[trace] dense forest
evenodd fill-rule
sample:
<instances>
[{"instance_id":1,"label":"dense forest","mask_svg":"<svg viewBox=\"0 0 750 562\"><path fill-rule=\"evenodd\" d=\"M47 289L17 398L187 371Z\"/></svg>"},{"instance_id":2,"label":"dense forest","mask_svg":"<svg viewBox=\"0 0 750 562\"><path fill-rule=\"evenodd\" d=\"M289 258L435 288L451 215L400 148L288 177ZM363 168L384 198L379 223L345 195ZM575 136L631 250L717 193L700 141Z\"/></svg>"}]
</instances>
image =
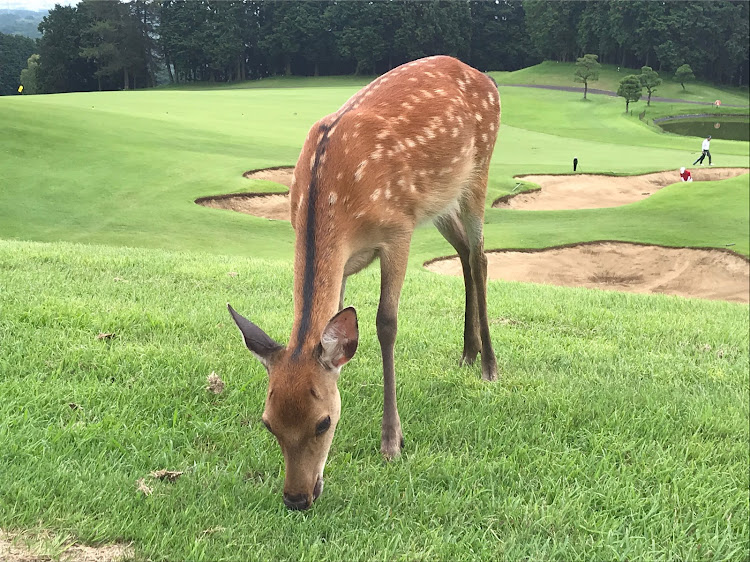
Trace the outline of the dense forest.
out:
<instances>
[{"instance_id":1,"label":"dense forest","mask_svg":"<svg viewBox=\"0 0 750 562\"><path fill-rule=\"evenodd\" d=\"M149 87L163 82L232 81L279 75L377 74L415 58L438 53L453 55L484 71L517 69L545 60L574 61L585 53L597 54L600 62L630 67L650 66L666 73L689 63L697 78L724 84L747 85L750 5L746 0L691 1L605 0L594 2L532 0L376 1L371 2L260 0L132 0L128 2L84 0L74 6L55 6L38 26L42 36L24 74L25 93Z\"/></svg>"}]
</instances>

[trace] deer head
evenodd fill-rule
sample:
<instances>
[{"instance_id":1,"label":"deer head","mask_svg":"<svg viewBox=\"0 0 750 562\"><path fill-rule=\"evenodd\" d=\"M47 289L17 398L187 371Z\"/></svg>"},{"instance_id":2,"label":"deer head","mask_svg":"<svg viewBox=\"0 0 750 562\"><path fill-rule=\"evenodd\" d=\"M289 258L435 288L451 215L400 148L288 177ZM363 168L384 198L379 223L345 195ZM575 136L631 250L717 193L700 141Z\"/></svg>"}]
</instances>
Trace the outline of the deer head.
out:
<instances>
[{"instance_id":1,"label":"deer head","mask_svg":"<svg viewBox=\"0 0 750 562\"><path fill-rule=\"evenodd\" d=\"M281 448L285 463L284 502L289 509L302 510L309 508L322 492L324 467L339 419L341 403L337 384L341 367L353 357L358 345L358 328L356 310L351 307L343 309L330 320L321 334L319 343L311 348L295 352L277 343L257 326L239 314L228 304L228 309L240 331L248 348L267 370L270 379L262 420L267 429L275 436Z\"/></svg>"}]
</instances>

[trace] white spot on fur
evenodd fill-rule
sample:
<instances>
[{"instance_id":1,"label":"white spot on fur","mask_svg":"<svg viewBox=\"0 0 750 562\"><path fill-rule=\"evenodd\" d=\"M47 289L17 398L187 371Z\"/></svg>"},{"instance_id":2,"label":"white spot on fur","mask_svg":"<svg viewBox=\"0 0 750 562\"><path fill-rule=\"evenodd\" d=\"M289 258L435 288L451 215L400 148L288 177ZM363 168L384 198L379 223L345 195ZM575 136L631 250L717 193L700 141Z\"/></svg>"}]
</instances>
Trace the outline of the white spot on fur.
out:
<instances>
[{"instance_id":1,"label":"white spot on fur","mask_svg":"<svg viewBox=\"0 0 750 562\"><path fill-rule=\"evenodd\" d=\"M488 99L490 104L494 106L495 102L495 97L493 92L489 92L488 95Z\"/></svg>"},{"instance_id":2,"label":"white spot on fur","mask_svg":"<svg viewBox=\"0 0 750 562\"><path fill-rule=\"evenodd\" d=\"M391 198L391 192L389 188L386 188L384 194L385 199L388 200Z\"/></svg>"},{"instance_id":3,"label":"white spot on fur","mask_svg":"<svg viewBox=\"0 0 750 562\"><path fill-rule=\"evenodd\" d=\"M435 138L436 135L435 134L433 129L429 128L425 128L424 131L426 136L431 139Z\"/></svg>"},{"instance_id":4,"label":"white spot on fur","mask_svg":"<svg viewBox=\"0 0 750 562\"><path fill-rule=\"evenodd\" d=\"M476 118L477 122L481 122L482 120L482 115L479 113L475 113L475 120Z\"/></svg>"},{"instance_id":5,"label":"white spot on fur","mask_svg":"<svg viewBox=\"0 0 750 562\"><path fill-rule=\"evenodd\" d=\"M392 133L388 130L384 129L377 133L376 138L380 140L382 140L389 136Z\"/></svg>"},{"instance_id":6,"label":"white spot on fur","mask_svg":"<svg viewBox=\"0 0 750 562\"><path fill-rule=\"evenodd\" d=\"M494 123L490 123L490 130L494 132L495 130L495 125Z\"/></svg>"},{"instance_id":7,"label":"white spot on fur","mask_svg":"<svg viewBox=\"0 0 750 562\"><path fill-rule=\"evenodd\" d=\"M310 158L310 167L311 171L314 167L315 159L315 154L313 153Z\"/></svg>"},{"instance_id":8,"label":"white spot on fur","mask_svg":"<svg viewBox=\"0 0 750 562\"><path fill-rule=\"evenodd\" d=\"M343 176L343 172L338 172L336 176L337 181L338 180L341 180Z\"/></svg>"},{"instance_id":9,"label":"white spot on fur","mask_svg":"<svg viewBox=\"0 0 750 562\"><path fill-rule=\"evenodd\" d=\"M416 139L419 144L424 144L426 143L426 139L422 136L417 134Z\"/></svg>"},{"instance_id":10,"label":"white spot on fur","mask_svg":"<svg viewBox=\"0 0 750 562\"><path fill-rule=\"evenodd\" d=\"M451 136L452 138L456 138L458 136L459 130L458 128L453 128L452 131Z\"/></svg>"},{"instance_id":11,"label":"white spot on fur","mask_svg":"<svg viewBox=\"0 0 750 562\"><path fill-rule=\"evenodd\" d=\"M407 110L409 110L413 109L413 106L407 102L404 102L400 105Z\"/></svg>"},{"instance_id":12,"label":"white spot on fur","mask_svg":"<svg viewBox=\"0 0 750 562\"><path fill-rule=\"evenodd\" d=\"M329 197L329 205L333 205L336 203L337 199L337 194L334 192L330 192Z\"/></svg>"},{"instance_id":13,"label":"white spot on fur","mask_svg":"<svg viewBox=\"0 0 750 562\"><path fill-rule=\"evenodd\" d=\"M488 107L488 103L486 99L483 99L482 101L482 105L485 110L487 110L489 106Z\"/></svg>"},{"instance_id":14,"label":"white spot on fur","mask_svg":"<svg viewBox=\"0 0 750 562\"><path fill-rule=\"evenodd\" d=\"M441 96L446 96L447 94L447 92L445 90L441 89L437 89L436 88L435 93Z\"/></svg>"},{"instance_id":15,"label":"white spot on fur","mask_svg":"<svg viewBox=\"0 0 750 562\"><path fill-rule=\"evenodd\" d=\"M381 190L378 188L379 189L375 189L370 196L370 200L373 201L375 201L379 198Z\"/></svg>"},{"instance_id":16,"label":"white spot on fur","mask_svg":"<svg viewBox=\"0 0 750 562\"><path fill-rule=\"evenodd\" d=\"M364 170L367 165L368 161L369 160L364 160L359 163L359 164L355 172L355 181L360 181L363 175Z\"/></svg>"},{"instance_id":17,"label":"white spot on fur","mask_svg":"<svg viewBox=\"0 0 750 562\"><path fill-rule=\"evenodd\" d=\"M423 89L424 90L420 90L420 93L427 99L433 99L434 97L434 95L428 91Z\"/></svg>"},{"instance_id":18,"label":"white spot on fur","mask_svg":"<svg viewBox=\"0 0 750 562\"><path fill-rule=\"evenodd\" d=\"M483 142L487 142L488 136L486 133L482 133L481 137Z\"/></svg>"},{"instance_id":19,"label":"white spot on fur","mask_svg":"<svg viewBox=\"0 0 750 562\"><path fill-rule=\"evenodd\" d=\"M412 139L408 138L404 141L408 147L413 148L416 144Z\"/></svg>"},{"instance_id":20,"label":"white spot on fur","mask_svg":"<svg viewBox=\"0 0 750 562\"><path fill-rule=\"evenodd\" d=\"M364 214L364 213L365 212L361 211L357 213L356 212L355 218L357 219L361 218Z\"/></svg>"}]
</instances>

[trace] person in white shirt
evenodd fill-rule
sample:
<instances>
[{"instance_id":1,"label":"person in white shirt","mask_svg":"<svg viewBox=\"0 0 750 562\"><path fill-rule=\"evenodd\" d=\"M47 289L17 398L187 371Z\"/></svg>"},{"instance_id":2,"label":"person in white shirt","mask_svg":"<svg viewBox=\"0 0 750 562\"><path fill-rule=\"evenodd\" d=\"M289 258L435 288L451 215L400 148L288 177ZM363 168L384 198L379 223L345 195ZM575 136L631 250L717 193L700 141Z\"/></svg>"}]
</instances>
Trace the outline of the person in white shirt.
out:
<instances>
[{"instance_id":1,"label":"person in white shirt","mask_svg":"<svg viewBox=\"0 0 750 562\"><path fill-rule=\"evenodd\" d=\"M711 155L709 150L710 142L713 137L709 136L703 140L702 145L702 155L692 164L694 165L698 164L703 165L703 162L706 156L708 156L709 162L709 166L712 166L711 159Z\"/></svg>"}]
</instances>

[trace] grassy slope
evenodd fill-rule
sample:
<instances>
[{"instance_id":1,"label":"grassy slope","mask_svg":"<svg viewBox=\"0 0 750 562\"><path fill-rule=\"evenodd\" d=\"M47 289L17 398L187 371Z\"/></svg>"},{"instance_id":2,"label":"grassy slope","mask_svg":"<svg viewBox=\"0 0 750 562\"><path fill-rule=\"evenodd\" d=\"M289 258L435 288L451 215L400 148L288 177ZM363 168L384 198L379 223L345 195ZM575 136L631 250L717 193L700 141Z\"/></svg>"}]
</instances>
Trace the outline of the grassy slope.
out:
<instances>
[{"instance_id":1,"label":"grassy slope","mask_svg":"<svg viewBox=\"0 0 750 562\"><path fill-rule=\"evenodd\" d=\"M673 80L673 73L661 72L662 83L652 95L655 96L696 101L712 102L719 98L724 104L748 106L750 102L748 88L719 88L711 84L699 81L686 83L685 89L677 82ZM582 83L573 82L575 63L560 63L552 61L546 61L537 65L512 72L490 72L500 84L529 84L583 87ZM640 74L640 69L621 68L619 72L616 65L602 65L599 80L589 83L589 88L617 91L620 80L629 74Z\"/></svg>"},{"instance_id":2,"label":"grassy slope","mask_svg":"<svg viewBox=\"0 0 750 562\"><path fill-rule=\"evenodd\" d=\"M240 176L247 169L294 163L310 122L338 107L352 92L354 87L339 87L335 78L329 88L223 89L200 91L145 91L3 98L0 102L0 120L8 124L6 134L0 138L0 178L0 237L49 241L57 240L205 251L289 259L293 233L288 225L197 206L191 202L199 196L252 189L278 189L268 182L251 184ZM622 115L619 101L597 95L587 104L576 94L501 87L504 118L491 172L490 200L510 191L516 183L511 176L521 173L558 173L570 171L572 157L578 157L583 172L630 173L676 168L694 160L699 140L657 133L636 119ZM555 214L535 213L497 230L488 227L487 247L517 246L527 239L530 245L552 245L573 240L579 223L581 240L592 237L576 211ZM657 230L644 237L642 223L623 221L633 227L620 232L625 239L681 245L695 243L690 229L661 236ZM722 166L747 166L748 143L717 141L711 146L715 161ZM414 263L449 251L436 235L427 231L415 239ZM702 201L694 199L694 217L708 228L718 222ZM618 220L624 209L593 212L604 223ZM508 215L488 209L488 222L506 224ZM747 208L732 207L733 218L744 220ZM747 189L750 177L739 180L740 190ZM745 231L738 231L729 237L744 238Z\"/></svg>"},{"instance_id":3,"label":"grassy slope","mask_svg":"<svg viewBox=\"0 0 750 562\"><path fill-rule=\"evenodd\" d=\"M458 369L462 326L445 318L460 319L463 298L460 281L417 270L408 275L402 302L398 352L400 408L408 445L402 460L385 466L378 452L381 395L379 356L374 329L378 275L368 270L350 281L347 301L360 309L361 342L357 357L342 375L343 416L328 464L326 492L310 513L288 512L281 503L281 452L258 422L265 392L265 373L243 348L223 306L229 300L283 342L289 329L291 273L289 263L226 256L0 241L0 373L0 524L7 528L50 528L90 542L134 541L137 555L155 560L340 559L598 559L739 559L749 546L747 491L748 307L727 303L494 282L488 289L493 335L504 378L491 386L480 382L478 368ZM218 397L204 391L206 375L214 370L227 382L227 390ZM175 484L156 482L147 474L162 467L186 472ZM143 476L155 492L149 498L136 491L136 481ZM115 332L113 340L96 340L98 332Z\"/></svg>"}]
</instances>

